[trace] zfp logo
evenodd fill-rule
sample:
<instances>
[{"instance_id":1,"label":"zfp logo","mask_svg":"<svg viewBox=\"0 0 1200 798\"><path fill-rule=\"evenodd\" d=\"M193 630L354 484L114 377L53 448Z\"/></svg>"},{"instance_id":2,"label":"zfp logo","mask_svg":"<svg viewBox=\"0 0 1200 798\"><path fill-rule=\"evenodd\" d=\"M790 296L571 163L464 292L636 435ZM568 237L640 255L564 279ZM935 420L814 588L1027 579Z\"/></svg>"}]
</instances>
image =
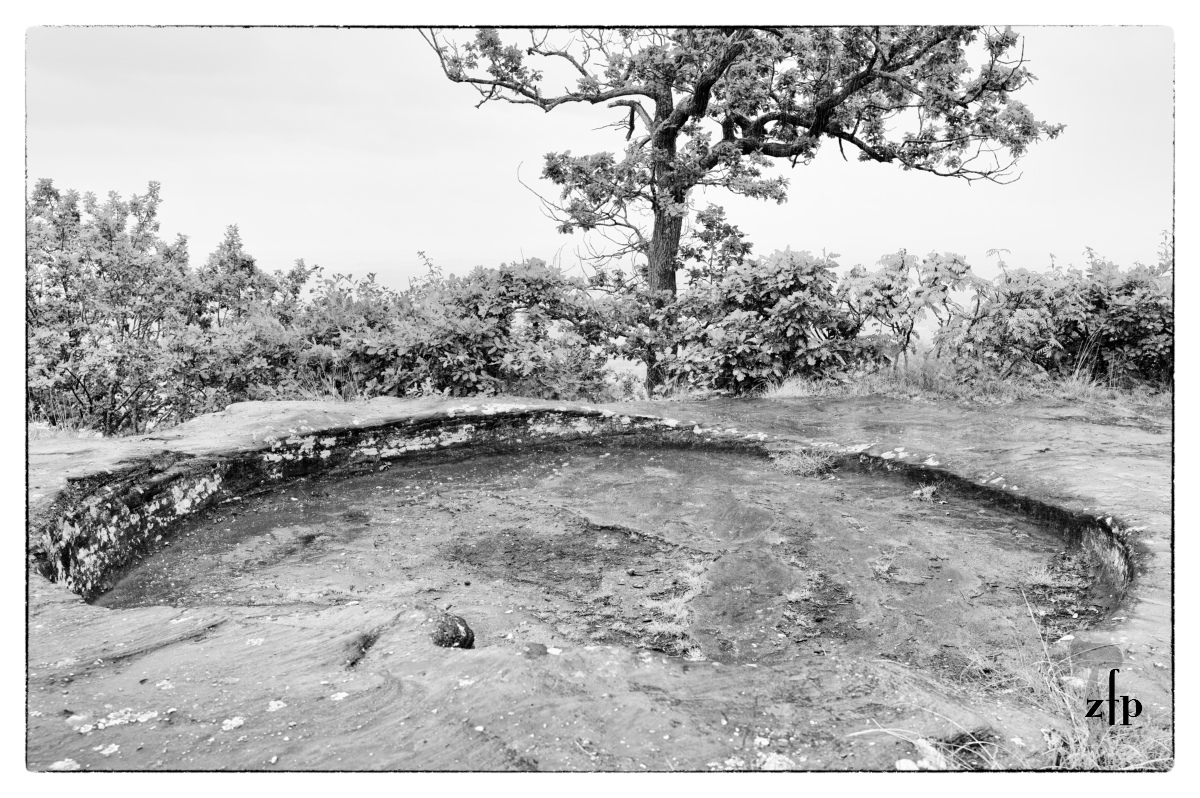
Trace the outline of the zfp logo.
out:
<instances>
[{"instance_id":1,"label":"zfp logo","mask_svg":"<svg viewBox=\"0 0 1200 798\"><path fill-rule=\"evenodd\" d=\"M1130 720L1139 716L1143 707L1137 699L1124 695L1118 696L1116 692L1116 675L1121 669L1114 668L1109 670L1108 683L1108 698L1087 698L1088 708L1085 717L1090 718L1103 719L1107 716L1108 726L1117 725L1117 712L1118 698L1120 699L1121 715L1120 725L1130 726Z\"/></svg>"}]
</instances>

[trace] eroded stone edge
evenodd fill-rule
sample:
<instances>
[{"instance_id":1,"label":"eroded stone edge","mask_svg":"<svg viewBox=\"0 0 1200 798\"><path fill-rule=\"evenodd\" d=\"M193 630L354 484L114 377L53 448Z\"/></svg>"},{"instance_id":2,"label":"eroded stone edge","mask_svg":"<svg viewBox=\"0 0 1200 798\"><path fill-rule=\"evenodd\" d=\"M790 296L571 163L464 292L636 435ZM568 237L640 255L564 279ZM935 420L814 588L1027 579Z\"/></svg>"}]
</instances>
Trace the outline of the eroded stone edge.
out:
<instances>
[{"instance_id":1,"label":"eroded stone edge","mask_svg":"<svg viewBox=\"0 0 1200 798\"><path fill-rule=\"evenodd\" d=\"M814 448L833 455L845 464L949 483L958 491L993 500L1010 510L1053 523L1068 543L1084 546L1103 566L1100 578L1123 600L1146 554L1138 548L1136 531L1115 517L1077 512L1035 498L992 479L977 480L942 467L933 455L919 463L901 448L876 452L879 447L808 441L642 414L627 414L584 406L543 406L513 403L478 403L414 413L391 420L303 429L258 440L251 446L220 454L193 456L173 451L145 457L121 469L69 480L41 518L31 520L30 554L37 571L89 600L109 588L110 575L152 547L173 524L194 513L252 490L270 489L298 477L367 468L406 456L465 447L508 449L551 442L628 435L655 434L674 444L735 446L765 454Z\"/></svg>"}]
</instances>

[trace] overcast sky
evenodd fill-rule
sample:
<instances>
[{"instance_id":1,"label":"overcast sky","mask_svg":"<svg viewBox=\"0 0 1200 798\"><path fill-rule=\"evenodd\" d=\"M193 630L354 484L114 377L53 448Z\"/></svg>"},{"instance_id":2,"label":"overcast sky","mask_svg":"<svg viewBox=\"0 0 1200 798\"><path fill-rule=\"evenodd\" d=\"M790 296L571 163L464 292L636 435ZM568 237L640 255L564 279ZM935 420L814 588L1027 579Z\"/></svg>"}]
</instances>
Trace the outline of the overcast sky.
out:
<instances>
[{"instance_id":1,"label":"overcast sky","mask_svg":"<svg viewBox=\"0 0 1200 798\"><path fill-rule=\"evenodd\" d=\"M420 271L418 249L451 272L533 256L575 267L582 238L557 234L517 175L534 188L554 194L539 177L545 152L568 150L578 154L623 148L623 135L601 127L615 118L613 109L566 107L547 114L533 108L492 102L476 110L477 94L444 78L433 53L414 30L45 27L28 29L26 56L26 139L29 186L40 177L79 191L142 193L150 180L162 183L162 236L188 235L193 265L201 264L230 224L238 224L247 249L268 270L288 267L298 257L334 272L374 273L397 288ZM1172 227L1173 32L1167 27L1023 27L1026 57L1038 81L1017 94L1042 120L1067 124L1060 138L1035 145L1020 163L1021 181L1005 186L945 179L875 163L845 162L830 143L810 166L775 167L792 181L786 205L751 201L712 190L699 201L723 204L762 254L784 247L840 253L842 265L873 264L880 255L898 250L959 252L984 276L996 273L986 250L1004 247L1009 264L1044 269L1052 252L1063 263L1081 264L1088 246L1124 265L1155 260L1161 232Z\"/></svg>"}]
</instances>

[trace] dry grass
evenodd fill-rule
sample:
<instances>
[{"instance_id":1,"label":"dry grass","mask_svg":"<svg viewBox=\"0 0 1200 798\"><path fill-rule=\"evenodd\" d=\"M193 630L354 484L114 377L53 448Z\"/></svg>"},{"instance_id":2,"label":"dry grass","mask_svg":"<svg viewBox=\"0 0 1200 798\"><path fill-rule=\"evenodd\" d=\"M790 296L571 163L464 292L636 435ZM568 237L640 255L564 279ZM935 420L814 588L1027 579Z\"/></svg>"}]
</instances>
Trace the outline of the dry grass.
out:
<instances>
[{"instance_id":1,"label":"dry grass","mask_svg":"<svg viewBox=\"0 0 1200 798\"><path fill-rule=\"evenodd\" d=\"M690 611L687 604L704 590L703 574L707 567L707 563L692 560L686 564L683 576L683 592L665 599L646 599L642 601L642 606L651 612L653 617L650 623L646 625L646 630L649 634L674 640L683 651L686 658L695 661L704 659L703 653L693 644L689 635L690 623Z\"/></svg>"},{"instance_id":2,"label":"dry grass","mask_svg":"<svg viewBox=\"0 0 1200 798\"><path fill-rule=\"evenodd\" d=\"M1081 735L1076 727L1072 727L1072 733L1058 741L1058 751L1054 767L1061 770L1152 771L1165 771L1173 768L1174 758L1171 730L1166 728L1142 724L1128 727L1115 727L1103 736L1092 736L1086 729Z\"/></svg>"},{"instance_id":3,"label":"dry grass","mask_svg":"<svg viewBox=\"0 0 1200 798\"><path fill-rule=\"evenodd\" d=\"M660 622L667 625L686 627L689 616L688 610L686 605L692 596L687 593L661 600L649 599L642 600L642 606L652 612L656 617L654 623Z\"/></svg>"},{"instance_id":4,"label":"dry grass","mask_svg":"<svg viewBox=\"0 0 1200 798\"><path fill-rule=\"evenodd\" d=\"M882 551L878 557L870 561L869 565L875 578L885 581L889 580L889 574L897 554L897 549L893 548Z\"/></svg>"},{"instance_id":5,"label":"dry grass","mask_svg":"<svg viewBox=\"0 0 1200 798\"><path fill-rule=\"evenodd\" d=\"M1045 748L1039 756L1014 760L991 730L960 728L955 737L931 741L910 730L878 727L854 733L850 736L881 733L904 739L915 747L917 760L898 763L898 769L941 770L986 770L1011 768L1078 771L1166 771L1175 764L1171 725L1146 721L1128 726L1109 726L1106 720L1086 718L1088 690L1085 680L1071 670L1071 659L1066 653L1058 654L1046 640L1034 618L1034 612L1027 599L1026 606L1035 636L1022 638L1001 654L985 655L973 649L961 651L966 659L960 677L1003 694L1014 694L1056 718L1053 728L1043 731ZM1053 572L1027 574L1028 581L1060 580Z\"/></svg>"},{"instance_id":6,"label":"dry grass","mask_svg":"<svg viewBox=\"0 0 1200 798\"><path fill-rule=\"evenodd\" d=\"M1068 401L1094 403L1120 400L1119 391L1103 386L1094 380L1075 374L1056 383L1056 392L1058 397Z\"/></svg>"},{"instance_id":7,"label":"dry grass","mask_svg":"<svg viewBox=\"0 0 1200 798\"><path fill-rule=\"evenodd\" d=\"M687 634L688 628L686 624L679 623L672 621L657 619L647 624L646 628L647 632L653 635L664 635L672 637L681 638Z\"/></svg>"},{"instance_id":8,"label":"dry grass","mask_svg":"<svg viewBox=\"0 0 1200 798\"><path fill-rule=\"evenodd\" d=\"M959 647L959 651L965 661L958 675L959 678L975 681L990 681L994 686L1006 680L1000 675L1000 669L997 664L997 654L985 655L977 649L972 647L967 648Z\"/></svg>"},{"instance_id":9,"label":"dry grass","mask_svg":"<svg viewBox=\"0 0 1200 798\"><path fill-rule=\"evenodd\" d=\"M1103 567L1102 552L1093 545L1092 551L1085 547L1081 552L1069 556L1061 555L1047 562L1030 567L1016 577L1016 584L1022 588L1056 588L1060 589L1073 588L1081 588L1086 584L1080 573L1094 570Z\"/></svg>"},{"instance_id":10,"label":"dry grass","mask_svg":"<svg viewBox=\"0 0 1200 798\"><path fill-rule=\"evenodd\" d=\"M1065 642L1052 645L1046 640L1029 599L1024 597L1033 636L1019 635L1001 652L985 656L975 649L960 649L965 661L959 677L987 687L1002 694L1013 694L1053 716L1057 721L1052 728L1044 732L1046 748L1040 759L1024 760L1020 766L1054 770L1168 770L1173 765L1172 732L1169 724L1144 721L1124 728L1086 717L1089 689L1085 678L1091 672L1073 672L1071 656ZM1030 587L1052 587L1074 584L1075 578L1071 572L1038 566L1021 575L1017 583Z\"/></svg>"},{"instance_id":11,"label":"dry grass","mask_svg":"<svg viewBox=\"0 0 1200 798\"><path fill-rule=\"evenodd\" d=\"M925 484L923 483L910 494L917 500L923 502L933 502L935 496L938 490L937 486L933 484Z\"/></svg>"},{"instance_id":12,"label":"dry grass","mask_svg":"<svg viewBox=\"0 0 1200 798\"><path fill-rule=\"evenodd\" d=\"M764 393L762 397L775 400L817 397L840 397L858 395L866 395L869 391L856 389L863 385L862 381L846 383L800 376L793 376L776 385L769 387Z\"/></svg>"},{"instance_id":13,"label":"dry grass","mask_svg":"<svg viewBox=\"0 0 1200 798\"><path fill-rule=\"evenodd\" d=\"M1043 564L1031 568L1020 577L1020 584L1031 586L1053 587L1061 582L1060 577Z\"/></svg>"},{"instance_id":14,"label":"dry grass","mask_svg":"<svg viewBox=\"0 0 1200 798\"><path fill-rule=\"evenodd\" d=\"M73 425L52 425L46 422L28 422L27 427L27 437L29 441L68 439L79 439L103 437L102 433L95 430Z\"/></svg>"},{"instance_id":15,"label":"dry grass","mask_svg":"<svg viewBox=\"0 0 1200 798\"><path fill-rule=\"evenodd\" d=\"M1070 657L1053 655L1033 616L1032 606L1025 600L1031 622L1037 633L1037 642L1041 656L1013 669L1013 676L1029 690L1037 704L1061 720L1060 727L1049 732L1046 740L1049 750L1047 769L1068 770L1169 770L1174 764L1171 728L1167 726L1143 723L1126 727L1109 726L1086 717L1086 687L1081 688L1082 680L1070 671Z\"/></svg>"},{"instance_id":16,"label":"dry grass","mask_svg":"<svg viewBox=\"0 0 1200 798\"><path fill-rule=\"evenodd\" d=\"M925 353L900 362L896 367L858 373L848 380L814 379L796 375L766 389L762 396L771 400L835 397L840 398L872 395L889 396L916 401L955 401L991 405L1007 404L1034 399L1067 401L1125 410L1130 408L1160 414L1169 412L1173 406L1173 391L1142 387L1125 388L1114 385L1106 385L1080 375L1072 375L1062 379L1039 378L985 378L963 379L949 361Z\"/></svg>"},{"instance_id":17,"label":"dry grass","mask_svg":"<svg viewBox=\"0 0 1200 798\"><path fill-rule=\"evenodd\" d=\"M876 723L878 728L851 733L847 737L878 733L886 734L906 741L916 749L917 760L899 760L896 764L896 770L929 770L933 771L962 770L980 770L1003 769L999 756L1001 749L991 736L983 732L973 732L965 729L950 740L928 740L915 733L905 729L885 728Z\"/></svg>"},{"instance_id":18,"label":"dry grass","mask_svg":"<svg viewBox=\"0 0 1200 798\"><path fill-rule=\"evenodd\" d=\"M1005 404L1042 395L1033 386L1011 381L978 382L968 385L934 362L918 362L910 365L858 374L848 382L792 377L764 391L763 398L777 400L816 397L841 398L875 395L919 401L970 401L986 404Z\"/></svg>"},{"instance_id":19,"label":"dry grass","mask_svg":"<svg viewBox=\"0 0 1200 798\"><path fill-rule=\"evenodd\" d=\"M774 469L789 474L801 476L816 476L826 472L832 468L834 461L832 455L812 450L804 450L802 451L790 452L774 456L771 465Z\"/></svg>"},{"instance_id":20,"label":"dry grass","mask_svg":"<svg viewBox=\"0 0 1200 798\"><path fill-rule=\"evenodd\" d=\"M250 388L250 398L258 400L353 401L369 398L367 394L361 389L353 373L347 368L341 368L335 373L324 371L318 373L311 371L302 371L296 375L296 379L283 385L255 385Z\"/></svg>"}]
</instances>

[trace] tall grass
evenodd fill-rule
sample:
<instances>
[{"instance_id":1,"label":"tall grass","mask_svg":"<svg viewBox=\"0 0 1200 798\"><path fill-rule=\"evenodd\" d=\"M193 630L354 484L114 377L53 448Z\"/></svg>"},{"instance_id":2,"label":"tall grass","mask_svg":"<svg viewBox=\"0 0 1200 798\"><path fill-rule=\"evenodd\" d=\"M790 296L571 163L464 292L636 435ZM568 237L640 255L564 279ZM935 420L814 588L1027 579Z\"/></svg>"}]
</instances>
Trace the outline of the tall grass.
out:
<instances>
[{"instance_id":1,"label":"tall grass","mask_svg":"<svg viewBox=\"0 0 1200 798\"><path fill-rule=\"evenodd\" d=\"M250 390L250 398L256 400L274 400L356 401L366 399L369 395L361 389L353 371L345 366L326 370L301 370L291 379L278 385L255 385Z\"/></svg>"},{"instance_id":2,"label":"tall grass","mask_svg":"<svg viewBox=\"0 0 1200 798\"><path fill-rule=\"evenodd\" d=\"M1071 671L1070 656L1054 656L1035 619L1027 598L1026 607L1037 636L1041 656L1008 668L1010 677L1028 690L1036 704L1059 719L1059 727L1047 733L1048 758L1045 769L1068 770L1168 770L1175 764L1171 726L1144 722L1127 727L1109 726L1106 720L1086 717L1088 692L1085 682Z\"/></svg>"},{"instance_id":3,"label":"tall grass","mask_svg":"<svg viewBox=\"0 0 1200 798\"><path fill-rule=\"evenodd\" d=\"M1058 656L1040 630L1029 602L1025 602L1036 636L1019 639L1018 644L1001 655L986 657L974 651L965 653L968 661L959 676L977 687L988 685L993 690L1016 696L1054 717L1053 728L1043 730L1042 750L1031 756L1014 760L991 729L969 730L955 724L959 732L946 739L926 739L912 730L878 726L848 736L882 733L903 739L913 745L920 760L897 765L898 769L947 770L998 770L1011 769L1121 771L1166 771L1175 764L1171 723L1142 721L1130 726L1109 726L1106 719L1086 717L1089 693L1097 690L1072 670L1071 656ZM886 554L876 571L886 574ZM1044 579L1053 581L1057 578L1049 573Z\"/></svg>"},{"instance_id":4,"label":"tall grass","mask_svg":"<svg viewBox=\"0 0 1200 798\"><path fill-rule=\"evenodd\" d=\"M875 395L919 401L956 401L990 405L999 405L1034 399L1053 400L1100 405L1125 405L1156 413L1169 412L1173 404L1173 390L1144 387L1120 387L1114 384L1105 384L1078 373L1059 379L975 377L965 380L950 362L928 353L900 363L894 368L882 368L838 380L794 376L766 389L761 397L772 400L807 398L836 398Z\"/></svg>"},{"instance_id":5,"label":"tall grass","mask_svg":"<svg viewBox=\"0 0 1200 798\"><path fill-rule=\"evenodd\" d=\"M28 422L27 427L27 437L29 441L91 438L103 437L102 433L76 424L69 423L54 425L47 422Z\"/></svg>"}]
</instances>

